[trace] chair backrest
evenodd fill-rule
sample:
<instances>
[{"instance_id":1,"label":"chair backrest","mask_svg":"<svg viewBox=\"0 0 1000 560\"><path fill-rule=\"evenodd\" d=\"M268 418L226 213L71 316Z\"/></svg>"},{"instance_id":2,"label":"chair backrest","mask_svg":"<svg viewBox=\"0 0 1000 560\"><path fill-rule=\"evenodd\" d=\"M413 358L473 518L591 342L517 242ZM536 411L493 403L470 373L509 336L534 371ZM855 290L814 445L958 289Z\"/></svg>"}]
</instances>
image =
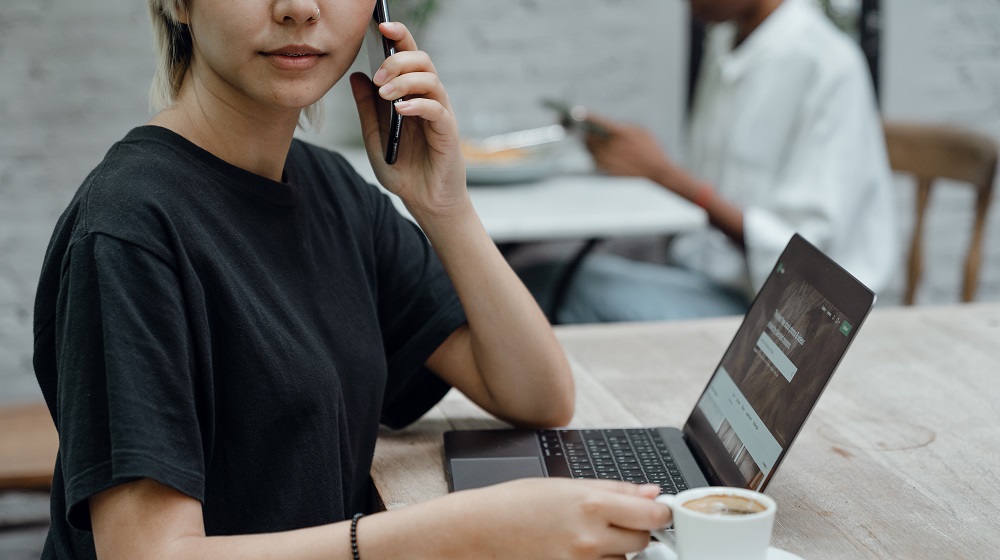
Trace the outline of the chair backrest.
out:
<instances>
[{"instance_id":1,"label":"chair backrest","mask_svg":"<svg viewBox=\"0 0 1000 560\"><path fill-rule=\"evenodd\" d=\"M997 168L998 146L995 140L982 134L952 126L896 122L884 122L884 128L889 159L893 170L911 175L917 180L915 220L908 253L906 290L904 296L904 304L913 304L922 273L922 252L924 220L932 185L937 178L959 181L973 186L977 192L971 239L964 263L962 301L971 301L975 294L982 257L982 248L987 215Z\"/></svg>"},{"instance_id":2,"label":"chair backrest","mask_svg":"<svg viewBox=\"0 0 1000 560\"><path fill-rule=\"evenodd\" d=\"M13 490L48 489L51 485L58 446L58 435L48 410L44 403L37 403L0 406L0 491Z\"/></svg>"}]
</instances>

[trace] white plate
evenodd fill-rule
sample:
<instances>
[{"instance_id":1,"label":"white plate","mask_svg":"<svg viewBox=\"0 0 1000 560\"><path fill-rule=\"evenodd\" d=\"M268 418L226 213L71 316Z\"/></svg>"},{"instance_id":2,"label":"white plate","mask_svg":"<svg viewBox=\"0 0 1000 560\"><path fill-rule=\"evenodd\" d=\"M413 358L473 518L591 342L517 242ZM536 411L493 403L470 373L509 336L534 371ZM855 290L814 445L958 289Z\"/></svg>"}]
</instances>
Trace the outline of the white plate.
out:
<instances>
[{"instance_id":1,"label":"white plate","mask_svg":"<svg viewBox=\"0 0 1000 560\"><path fill-rule=\"evenodd\" d=\"M467 181L470 185L503 185L534 182L547 178L560 170L565 149L563 141L541 145L518 148L514 152L498 159L483 158L472 154L466 153L465 157Z\"/></svg>"},{"instance_id":2,"label":"white plate","mask_svg":"<svg viewBox=\"0 0 1000 560\"><path fill-rule=\"evenodd\" d=\"M635 556L632 560L677 560L677 557L672 550L662 543L656 542L651 542L650 545L639 554ZM774 547L769 547L767 555L767 560L804 560L799 556L794 554Z\"/></svg>"},{"instance_id":3,"label":"white plate","mask_svg":"<svg viewBox=\"0 0 1000 560\"><path fill-rule=\"evenodd\" d=\"M558 163L554 157L539 157L537 158L527 158L522 161L512 162L504 164L479 164L467 163L466 168L467 181L470 185L477 184L509 184L534 182L546 178L555 172Z\"/></svg>"}]
</instances>

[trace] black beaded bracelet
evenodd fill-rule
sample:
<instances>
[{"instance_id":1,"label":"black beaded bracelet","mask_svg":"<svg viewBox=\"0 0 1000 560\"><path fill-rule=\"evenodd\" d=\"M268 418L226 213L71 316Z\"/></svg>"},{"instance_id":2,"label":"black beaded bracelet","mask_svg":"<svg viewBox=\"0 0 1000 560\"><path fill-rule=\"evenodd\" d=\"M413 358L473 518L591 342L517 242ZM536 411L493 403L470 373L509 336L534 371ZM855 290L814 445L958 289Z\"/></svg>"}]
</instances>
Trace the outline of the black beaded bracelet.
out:
<instances>
[{"instance_id":1,"label":"black beaded bracelet","mask_svg":"<svg viewBox=\"0 0 1000 560\"><path fill-rule=\"evenodd\" d=\"M352 518L351 523L350 534L351 548L353 556L353 560L360 560L359 552L357 542L357 525L360 518L365 515L362 513L356 513Z\"/></svg>"}]
</instances>

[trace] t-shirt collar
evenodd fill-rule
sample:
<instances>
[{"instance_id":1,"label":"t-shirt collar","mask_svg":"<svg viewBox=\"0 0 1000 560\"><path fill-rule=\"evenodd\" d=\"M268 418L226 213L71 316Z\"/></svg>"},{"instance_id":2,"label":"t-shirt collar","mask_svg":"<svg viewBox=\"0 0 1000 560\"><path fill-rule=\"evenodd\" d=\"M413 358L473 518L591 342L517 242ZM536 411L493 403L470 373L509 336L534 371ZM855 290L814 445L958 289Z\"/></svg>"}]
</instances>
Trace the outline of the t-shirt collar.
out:
<instances>
[{"instance_id":1,"label":"t-shirt collar","mask_svg":"<svg viewBox=\"0 0 1000 560\"><path fill-rule=\"evenodd\" d=\"M223 185L272 204L280 206L295 206L301 197L298 188L294 186L295 174L290 161L294 156L295 141L287 159L282 182L278 182L230 164L191 142L182 136L168 129L153 125L145 125L133 129L125 139L131 140L140 139L163 142L173 148L184 151L196 160Z\"/></svg>"}]
</instances>

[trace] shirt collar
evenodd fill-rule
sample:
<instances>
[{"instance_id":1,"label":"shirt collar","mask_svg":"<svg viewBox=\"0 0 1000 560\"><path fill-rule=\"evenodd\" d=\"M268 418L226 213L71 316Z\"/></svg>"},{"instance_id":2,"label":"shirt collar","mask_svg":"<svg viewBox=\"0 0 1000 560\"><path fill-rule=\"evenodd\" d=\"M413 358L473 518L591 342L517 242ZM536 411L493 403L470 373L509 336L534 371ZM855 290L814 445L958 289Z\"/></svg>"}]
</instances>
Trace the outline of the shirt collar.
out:
<instances>
[{"instance_id":1,"label":"shirt collar","mask_svg":"<svg viewBox=\"0 0 1000 560\"><path fill-rule=\"evenodd\" d=\"M717 39L721 52L720 61L721 77L726 82L733 82L740 78L755 61L766 54L774 46L787 42L789 36L802 26L803 18L809 7L804 4L805 0L784 0L737 48L733 49L736 33L736 25L730 21L719 25L711 33L720 35Z\"/></svg>"}]
</instances>

